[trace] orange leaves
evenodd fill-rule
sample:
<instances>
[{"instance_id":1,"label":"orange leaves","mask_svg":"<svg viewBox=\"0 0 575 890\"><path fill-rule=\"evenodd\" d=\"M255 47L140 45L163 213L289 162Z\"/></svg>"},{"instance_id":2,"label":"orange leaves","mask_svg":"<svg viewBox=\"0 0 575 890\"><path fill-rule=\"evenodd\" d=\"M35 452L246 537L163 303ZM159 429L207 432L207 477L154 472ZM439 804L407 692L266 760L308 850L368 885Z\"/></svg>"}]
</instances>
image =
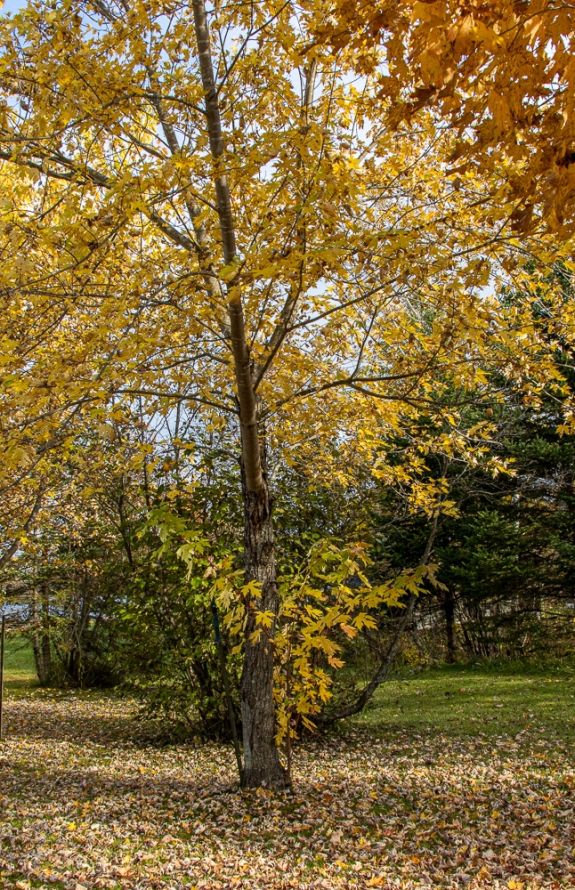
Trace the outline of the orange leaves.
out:
<instances>
[{"instance_id":1,"label":"orange leaves","mask_svg":"<svg viewBox=\"0 0 575 890\"><path fill-rule=\"evenodd\" d=\"M340 628L347 637L351 639L355 638L357 635L357 630L356 628L342 622L339 626Z\"/></svg>"},{"instance_id":2,"label":"orange leaves","mask_svg":"<svg viewBox=\"0 0 575 890\"><path fill-rule=\"evenodd\" d=\"M575 88L571 74L573 53L568 39L575 31L575 11L567 6L531 0L518 4L510 0L495 4L470 3L464 7L453 0L440 0L436 2L396 3L396 15L378 24L377 11L364 2L345 8L335 26L339 43L347 43L349 65L359 44L369 40L387 55L387 96L411 96L404 112L397 100L387 113L393 127L424 107L434 108L443 124L460 130L472 128L477 136L472 150L475 166L487 177L498 171L497 161L503 154L520 167L527 165L532 175L530 184L513 185L508 199L511 205L520 199L536 208L535 218L564 239L572 234L575 224L575 192L566 177L548 175L548 148L555 144L561 120L572 152L574 135L569 124L575 99Z\"/></svg>"}]
</instances>

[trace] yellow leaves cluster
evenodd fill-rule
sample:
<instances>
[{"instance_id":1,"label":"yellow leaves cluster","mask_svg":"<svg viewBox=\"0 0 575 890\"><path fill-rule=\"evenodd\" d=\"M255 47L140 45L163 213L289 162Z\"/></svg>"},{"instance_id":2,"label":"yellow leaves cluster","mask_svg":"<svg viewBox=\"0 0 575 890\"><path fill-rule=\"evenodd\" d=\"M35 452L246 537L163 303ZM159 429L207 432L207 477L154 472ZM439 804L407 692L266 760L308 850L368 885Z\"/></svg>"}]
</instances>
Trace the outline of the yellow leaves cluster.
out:
<instances>
[{"instance_id":1,"label":"yellow leaves cluster","mask_svg":"<svg viewBox=\"0 0 575 890\"><path fill-rule=\"evenodd\" d=\"M433 578L433 567L425 566L406 572L387 582L372 585L367 575L370 563L365 546L359 543L344 545L332 540L321 540L312 546L304 563L281 583L281 607L274 645L277 651L276 696L278 715L278 742L288 744L300 721L309 728L313 728L313 718L330 699L332 681L328 668L338 669L344 666L342 642L346 639L353 640L361 630L377 627L377 612L385 607L401 607L406 596L419 594L427 581Z\"/></svg>"},{"instance_id":2,"label":"yellow leaves cluster","mask_svg":"<svg viewBox=\"0 0 575 890\"><path fill-rule=\"evenodd\" d=\"M189 15L177 11L168 22L160 2L132 4L125 20L109 21L97 6L89 8L97 23L37 5L0 25L1 65L12 74L5 94L0 229L3 295L2 417L4 481L22 471L43 473L45 449L97 431L103 449L119 443L111 403L129 408L139 401L145 416L169 416L176 404L185 405L211 433L235 422L236 405L225 297L231 286L243 305L262 422L279 460L307 467L310 476L345 484L363 459L384 479L412 493L413 506L428 513L454 510L442 485L425 479L428 454L482 460L481 438L445 410L428 436L422 432L422 419L453 394L484 396L495 371L523 386L524 399L538 399L542 380L562 385L552 361L541 362L541 345L530 317L491 295L501 267L526 294L531 286L517 270L527 248L541 250L543 262L554 261L554 245L510 238L509 222L527 229L539 216L529 209L542 184L550 185L548 215L557 229L568 221L575 165L571 163L575 68L560 40L573 12L545 7L519 21L513 4L438 3L335 4L336 25L346 24L351 50L335 63L329 48L305 46L289 14L264 3L250 11L263 36L232 47L226 34L250 34L255 24L240 7L214 12L213 27L219 31L225 149L222 162L232 190L239 258L222 267L220 233L212 192L212 166ZM364 578L362 600L346 580L356 571L348 564L345 575L329 581L329 596L307 582L285 595L284 622L306 621L290 641L302 677L315 650L336 667L339 637L356 635L391 590L371 590ZM565 86L539 120L532 106L547 78ZM409 441L404 461L385 462L386 441L403 434ZM380 55L353 41L368 39L385 32L386 67L373 67ZM126 459L134 474L155 465L144 446ZM320 3L303 11L304 30L325 11ZM325 698L330 684L312 673L306 680ZM453 123L453 133L439 130L435 110ZM513 218L506 203L509 188L519 203ZM268 614L256 619L257 632L270 629ZM374 75L351 82L353 66ZM304 683L301 707L315 708ZM312 59L318 70L305 98ZM238 605L232 624L241 628L244 617ZM511 41L520 49L515 57L505 53Z\"/></svg>"}]
</instances>

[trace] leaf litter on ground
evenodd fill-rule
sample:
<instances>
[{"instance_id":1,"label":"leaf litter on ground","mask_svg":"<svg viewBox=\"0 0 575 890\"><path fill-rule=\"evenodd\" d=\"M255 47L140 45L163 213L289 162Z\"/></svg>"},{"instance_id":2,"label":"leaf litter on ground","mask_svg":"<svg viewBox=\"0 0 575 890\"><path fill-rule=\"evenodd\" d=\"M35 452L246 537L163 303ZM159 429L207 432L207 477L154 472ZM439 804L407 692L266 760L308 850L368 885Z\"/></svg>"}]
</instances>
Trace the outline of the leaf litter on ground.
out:
<instances>
[{"instance_id":1,"label":"leaf litter on ground","mask_svg":"<svg viewBox=\"0 0 575 890\"><path fill-rule=\"evenodd\" d=\"M394 726L377 734L359 724L331 736L312 738L298 747L293 792L238 791L232 753L226 746L183 744L159 747L146 742L133 719L136 702L114 696L77 694L53 695L38 690L6 702L6 737L0 748L0 888L62 888L66 890L141 890L198 888L242 888L276 890L312 888L487 888L515 890L575 888L575 765L568 742L549 743L535 728L508 735L453 737L440 732Z\"/></svg>"}]
</instances>

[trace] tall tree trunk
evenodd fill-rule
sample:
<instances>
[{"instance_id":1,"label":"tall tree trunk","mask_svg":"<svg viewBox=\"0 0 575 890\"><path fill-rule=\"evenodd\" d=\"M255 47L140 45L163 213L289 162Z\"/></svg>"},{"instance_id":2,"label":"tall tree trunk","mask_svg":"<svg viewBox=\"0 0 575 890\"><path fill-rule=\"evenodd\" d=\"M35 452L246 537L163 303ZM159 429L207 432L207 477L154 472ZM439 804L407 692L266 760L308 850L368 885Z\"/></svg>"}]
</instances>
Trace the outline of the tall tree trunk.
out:
<instances>
[{"instance_id":1,"label":"tall tree trunk","mask_svg":"<svg viewBox=\"0 0 575 890\"><path fill-rule=\"evenodd\" d=\"M455 662L455 645L454 624L455 602L452 590L448 588L444 591L443 602L443 608L445 621L446 643L446 661L451 664Z\"/></svg>"},{"instance_id":2,"label":"tall tree trunk","mask_svg":"<svg viewBox=\"0 0 575 890\"><path fill-rule=\"evenodd\" d=\"M40 685L47 685L52 678L52 661L49 606L49 595L46 584L44 582L41 586L41 593L40 604L38 600L38 593L35 587L32 591L31 608L32 644L36 671Z\"/></svg>"},{"instance_id":3,"label":"tall tree trunk","mask_svg":"<svg viewBox=\"0 0 575 890\"><path fill-rule=\"evenodd\" d=\"M241 693L241 706L244 754L242 781L243 787L255 787L263 785L276 788L286 787L289 783L289 776L281 764L275 741L275 707L273 693L274 659L272 632L262 629L259 637L253 635L256 630L255 609L278 614L279 599L277 587L272 505L267 485L259 492L249 491L244 473L242 478L245 518L245 553L246 577L248 581L257 581L261 587L261 598L249 603Z\"/></svg>"}]
</instances>

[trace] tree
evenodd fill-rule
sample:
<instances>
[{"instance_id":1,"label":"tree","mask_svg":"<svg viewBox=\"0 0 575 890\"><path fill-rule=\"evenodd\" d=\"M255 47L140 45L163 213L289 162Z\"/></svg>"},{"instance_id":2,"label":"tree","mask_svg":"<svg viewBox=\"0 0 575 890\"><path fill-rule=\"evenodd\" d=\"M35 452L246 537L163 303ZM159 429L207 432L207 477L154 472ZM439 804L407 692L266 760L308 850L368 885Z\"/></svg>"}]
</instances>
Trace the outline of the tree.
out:
<instances>
[{"instance_id":1,"label":"tree","mask_svg":"<svg viewBox=\"0 0 575 890\"><path fill-rule=\"evenodd\" d=\"M5 205L3 289L9 319L4 404L10 413L4 473L33 479L45 451L72 447L78 417L102 422L139 403L144 418L159 411L169 421L179 406L199 412L206 427L229 428L236 437L244 518L245 584L239 593L246 607L241 702L244 751L243 784L283 787L289 780L277 750L274 694L275 634L280 606L269 460L288 462L294 450L312 478L346 477L345 463L366 460L388 475L382 440L425 411L449 418L445 392L456 392L461 400L480 398L486 384L477 360L499 338L495 362L519 381L524 363L515 346L520 331L525 355L540 347L535 330L517 306L509 314L484 290L529 247L515 242L496 177L488 191L472 169L446 176L457 141L428 115L401 138L380 123L381 91L378 82L360 75L350 60L339 66L329 49L310 49L305 14L294 7L269 3L207 8L203 1L111 0L66 1L54 7L35 2L2 21L0 154L10 186ZM453 436L464 453L474 449L449 422L445 442ZM272 616L263 627L257 615ZM19 311L25 323L13 327Z\"/></svg>"}]
</instances>

